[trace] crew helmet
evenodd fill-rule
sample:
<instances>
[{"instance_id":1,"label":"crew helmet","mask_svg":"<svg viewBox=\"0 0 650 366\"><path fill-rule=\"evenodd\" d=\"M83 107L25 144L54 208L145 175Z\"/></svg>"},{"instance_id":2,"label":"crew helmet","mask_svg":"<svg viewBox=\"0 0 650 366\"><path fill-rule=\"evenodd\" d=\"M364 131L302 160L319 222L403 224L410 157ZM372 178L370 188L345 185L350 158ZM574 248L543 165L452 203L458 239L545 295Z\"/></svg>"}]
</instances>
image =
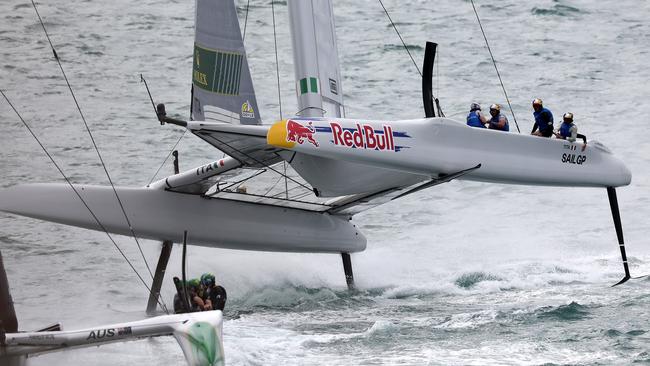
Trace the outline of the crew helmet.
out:
<instances>
[{"instance_id":1,"label":"crew helmet","mask_svg":"<svg viewBox=\"0 0 650 366\"><path fill-rule=\"evenodd\" d=\"M213 274L209 273L204 273L201 277L201 282L204 286L208 287L215 284L215 277Z\"/></svg>"},{"instance_id":2,"label":"crew helmet","mask_svg":"<svg viewBox=\"0 0 650 366\"><path fill-rule=\"evenodd\" d=\"M191 288L197 288L199 287L201 283L199 279L195 278L188 280L188 287Z\"/></svg>"},{"instance_id":3,"label":"crew helmet","mask_svg":"<svg viewBox=\"0 0 650 366\"><path fill-rule=\"evenodd\" d=\"M500 111L501 107L500 105L495 103L490 106L490 111L494 110L496 111Z\"/></svg>"},{"instance_id":4,"label":"crew helmet","mask_svg":"<svg viewBox=\"0 0 650 366\"><path fill-rule=\"evenodd\" d=\"M470 107L470 111L481 110L481 108L480 104L476 103L472 103Z\"/></svg>"},{"instance_id":5,"label":"crew helmet","mask_svg":"<svg viewBox=\"0 0 650 366\"><path fill-rule=\"evenodd\" d=\"M563 120L566 122L573 122L573 113L569 112L568 112L563 115Z\"/></svg>"},{"instance_id":6,"label":"crew helmet","mask_svg":"<svg viewBox=\"0 0 650 366\"><path fill-rule=\"evenodd\" d=\"M532 105L534 106L536 105L543 106L543 102L540 98L536 98L532 101Z\"/></svg>"}]
</instances>

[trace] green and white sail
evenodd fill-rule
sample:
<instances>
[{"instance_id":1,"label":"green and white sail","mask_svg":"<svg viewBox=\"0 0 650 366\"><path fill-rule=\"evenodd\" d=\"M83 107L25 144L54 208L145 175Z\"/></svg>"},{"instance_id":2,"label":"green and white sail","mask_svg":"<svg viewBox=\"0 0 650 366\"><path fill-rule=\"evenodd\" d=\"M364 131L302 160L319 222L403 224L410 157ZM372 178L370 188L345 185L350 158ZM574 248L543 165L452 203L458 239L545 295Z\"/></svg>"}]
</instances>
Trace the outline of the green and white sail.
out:
<instances>
[{"instance_id":1,"label":"green and white sail","mask_svg":"<svg viewBox=\"0 0 650 366\"><path fill-rule=\"evenodd\" d=\"M237 124L261 124L260 117L234 2L233 0L196 0L196 25L193 61L192 81L193 85L192 108L192 119L197 120L209 120Z\"/></svg>"},{"instance_id":2,"label":"green and white sail","mask_svg":"<svg viewBox=\"0 0 650 366\"><path fill-rule=\"evenodd\" d=\"M333 10L331 0L288 0L289 18L290 19L296 83L296 91L300 113L301 117L322 117L339 118L344 116L344 107ZM361 191L368 192L382 191L389 187L409 185L427 178L421 176L362 164L299 153L291 155L291 166L308 182L312 185L317 194L324 197L354 194ZM348 178L352 176L357 177L352 181Z\"/></svg>"}]
</instances>

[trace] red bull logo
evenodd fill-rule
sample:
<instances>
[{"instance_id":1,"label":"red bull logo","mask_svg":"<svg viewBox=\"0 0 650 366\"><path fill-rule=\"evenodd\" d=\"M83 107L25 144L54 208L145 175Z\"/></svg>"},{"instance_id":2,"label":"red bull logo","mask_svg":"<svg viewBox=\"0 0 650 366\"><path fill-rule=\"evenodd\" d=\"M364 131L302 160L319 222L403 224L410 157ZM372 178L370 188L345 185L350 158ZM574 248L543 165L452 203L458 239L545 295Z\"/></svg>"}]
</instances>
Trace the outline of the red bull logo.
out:
<instances>
[{"instance_id":1,"label":"red bull logo","mask_svg":"<svg viewBox=\"0 0 650 366\"><path fill-rule=\"evenodd\" d=\"M338 123L332 122L330 124L333 136L333 144L357 148L391 151L396 151L394 141L393 132L391 126L384 125L382 131L375 131L373 126L356 124L356 129L345 129Z\"/></svg>"},{"instance_id":2,"label":"red bull logo","mask_svg":"<svg viewBox=\"0 0 650 366\"><path fill-rule=\"evenodd\" d=\"M286 138L287 142L295 142L302 145L305 139L316 147L320 146L318 143L313 137L315 130L311 121L309 122L308 126L304 126L299 123L292 120L288 120L286 126L287 132L287 136Z\"/></svg>"}]
</instances>

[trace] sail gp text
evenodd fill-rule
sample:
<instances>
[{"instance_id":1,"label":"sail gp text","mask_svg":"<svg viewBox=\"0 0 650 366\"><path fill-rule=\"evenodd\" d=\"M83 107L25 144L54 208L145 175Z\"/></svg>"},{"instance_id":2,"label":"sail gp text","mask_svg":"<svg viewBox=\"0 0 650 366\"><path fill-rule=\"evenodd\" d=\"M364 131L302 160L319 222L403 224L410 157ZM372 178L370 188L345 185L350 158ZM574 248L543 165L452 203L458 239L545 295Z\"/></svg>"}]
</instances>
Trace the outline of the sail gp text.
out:
<instances>
[{"instance_id":1,"label":"sail gp text","mask_svg":"<svg viewBox=\"0 0 650 366\"><path fill-rule=\"evenodd\" d=\"M564 163L581 165L585 163L587 159L588 158L584 155L563 153L561 161Z\"/></svg>"},{"instance_id":2,"label":"sail gp text","mask_svg":"<svg viewBox=\"0 0 650 366\"><path fill-rule=\"evenodd\" d=\"M394 141L393 132L391 126L384 125L382 131L375 131L371 125L365 125L356 124L356 129L344 129L340 124L332 122L330 124L332 131L334 144L354 148L371 149L383 151L396 151Z\"/></svg>"}]
</instances>

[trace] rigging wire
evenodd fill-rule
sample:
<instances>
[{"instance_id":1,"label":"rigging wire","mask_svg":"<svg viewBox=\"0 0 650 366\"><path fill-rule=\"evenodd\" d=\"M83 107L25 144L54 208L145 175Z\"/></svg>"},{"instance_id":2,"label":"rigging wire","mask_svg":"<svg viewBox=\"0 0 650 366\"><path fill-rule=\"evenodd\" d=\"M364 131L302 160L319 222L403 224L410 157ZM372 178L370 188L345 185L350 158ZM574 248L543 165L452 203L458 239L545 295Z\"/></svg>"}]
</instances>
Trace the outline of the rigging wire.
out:
<instances>
[{"instance_id":1,"label":"rigging wire","mask_svg":"<svg viewBox=\"0 0 650 366\"><path fill-rule=\"evenodd\" d=\"M187 130L188 129L184 129L183 132L171 149L163 161L149 181L147 185L148 186L151 184L165 164L184 136ZM145 78L140 73L141 80L144 84L151 102L155 114L157 115L157 110L154 102L149 88Z\"/></svg>"},{"instance_id":2,"label":"rigging wire","mask_svg":"<svg viewBox=\"0 0 650 366\"><path fill-rule=\"evenodd\" d=\"M278 96L279 110L280 120L284 119L283 118L282 108L281 93L280 81L279 64L278 54L277 47L277 41L276 26L275 17L274 4L275 0L272 0L271 2L273 25L274 47L276 65L277 87ZM286 161L284 161L283 164L284 172L283 176L285 177L285 195L288 200L288 183L286 171L287 170Z\"/></svg>"},{"instance_id":3,"label":"rigging wire","mask_svg":"<svg viewBox=\"0 0 650 366\"><path fill-rule=\"evenodd\" d=\"M274 4L275 0L271 1L272 14L273 26L274 46L276 66L277 87L278 95L279 111L280 119L281 121L283 115L282 111L281 90L280 83L279 64L277 48L277 43L276 24L275 19Z\"/></svg>"},{"instance_id":4,"label":"rigging wire","mask_svg":"<svg viewBox=\"0 0 650 366\"><path fill-rule=\"evenodd\" d=\"M267 196L279 183L279 182L285 177L281 176L275 181L275 183L269 187L263 195L263 196Z\"/></svg>"},{"instance_id":5,"label":"rigging wire","mask_svg":"<svg viewBox=\"0 0 650 366\"><path fill-rule=\"evenodd\" d=\"M93 145L107 177L124 216L127 224L140 252L146 267L152 279L153 279L153 274L148 263L126 212L122 202L116 190L113 182L96 143L83 113L77 100L73 90L54 47L40 15L34 0L30 0L38 17L40 23L52 50L55 58L65 80L72 97Z\"/></svg>"},{"instance_id":6,"label":"rigging wire","mask_svg":"<svg viewBox=\"0 0 650 366\"><path fill-rule=\"evenodd\" d=\"M101 222L80 194L76 187L72 183L55 160L42 143L12 103L4 92L0 89L0 93L19 118L22 123L27 129L56 168L70 187L86 208L97 224L105 233L118 251L125 260L148 291L151 294L152 290L147 284L124 252L118 245L112 237L106 228ZM169 314L167 307L161 297L157 297L158 304Z\"/></svg>"},{"instance_id":7,"label":"rigging wire","mask_svg":"<svg viewBox=\"0 0 650 366\"><path fill-rule=\"evenodd\" d=\"M505 88L500 74L494 57L492 52L487 38L473 0L470 0L473 9L477 19L479 25L488 50L491 58L499 80L501 86L515 123L518 132L521 133L516 118L514 111L512 108L510 100L508 96Z\"/></svg>"},{"instance_id":8,"label":"rigging wire","mask_svg":"<svg viewBox=\"0 0 650 366\"><path fill-rule=\"evenodd\" d=\"M308 190L311 190L311 188L302 183L283 173L277 170L273 167L265 163L249 154L239 149L212 135L212 138L221 144L229 148L238 153L243 155L261 165L278 174L299 185Z\"/></svg>"},{"instance_id":9,"label":"rigging wire","mask_svg":"<svg viewBox=\"0 0 650 366\"><path fill-rule=\"evenodd\" d=\"M388 12L382 1L383 0L378 0L382 7L392 26L396 32L399 37L402 44L404 48L408 54L413 64L421 77L422 77L422 74L418 66L409 50L400 33L397 29Z\"/></svg>"},{"instance_id":10,"label":"rigging wire","mask_svg":"<svg viewBox=\"0 0 650 366\"><path fill-rule=\"evenodd\" d=\"M441 56L440 58L440 53L439 49L437 50L438 56L438 62L436 62L436 69L435 73L436 83L436 95L440 96L440 87L439 83L440 79L439 70L440 62ZM441 111L438 112L441 113Z\"/></svg>"},{"instance_id":11,"label":"rigging wire","mask_svg":"<svg viewBox=\"0 0 650 366\"><path fill-rule=\"evenodd\" d=\"M288 201L289 197L288 181L287 176L288 178L287 171L287 165L286 161L283 161L284 174L285 180L285 197Z\"/></svg>"},{"instance_id":12,"label":"rigging wire","mask_svg":"<svg viewBox=\"0 0 650 366\"><path fill-rule=\"evenodd\" d=\"M250 0L248 0L247 3L246 8L245 21L242 38L242 43L245 39L247 26L248 17L249 13L249 8Z\"/></svg>"},{"instance_id":13,"label":"rigging wire","mask_svg":"<svg viewBox=\"0 0 650 366\"><path fill-rule=\"evenodd\" d=\"M148 184L146 185L148 186L152 183L158 174L170 157L177 146L185 135L187 130L188 129L184 129L183 132L172 147L171 149L161 164L155 173L151 178Z\"/></svg>"}]
</instances>

